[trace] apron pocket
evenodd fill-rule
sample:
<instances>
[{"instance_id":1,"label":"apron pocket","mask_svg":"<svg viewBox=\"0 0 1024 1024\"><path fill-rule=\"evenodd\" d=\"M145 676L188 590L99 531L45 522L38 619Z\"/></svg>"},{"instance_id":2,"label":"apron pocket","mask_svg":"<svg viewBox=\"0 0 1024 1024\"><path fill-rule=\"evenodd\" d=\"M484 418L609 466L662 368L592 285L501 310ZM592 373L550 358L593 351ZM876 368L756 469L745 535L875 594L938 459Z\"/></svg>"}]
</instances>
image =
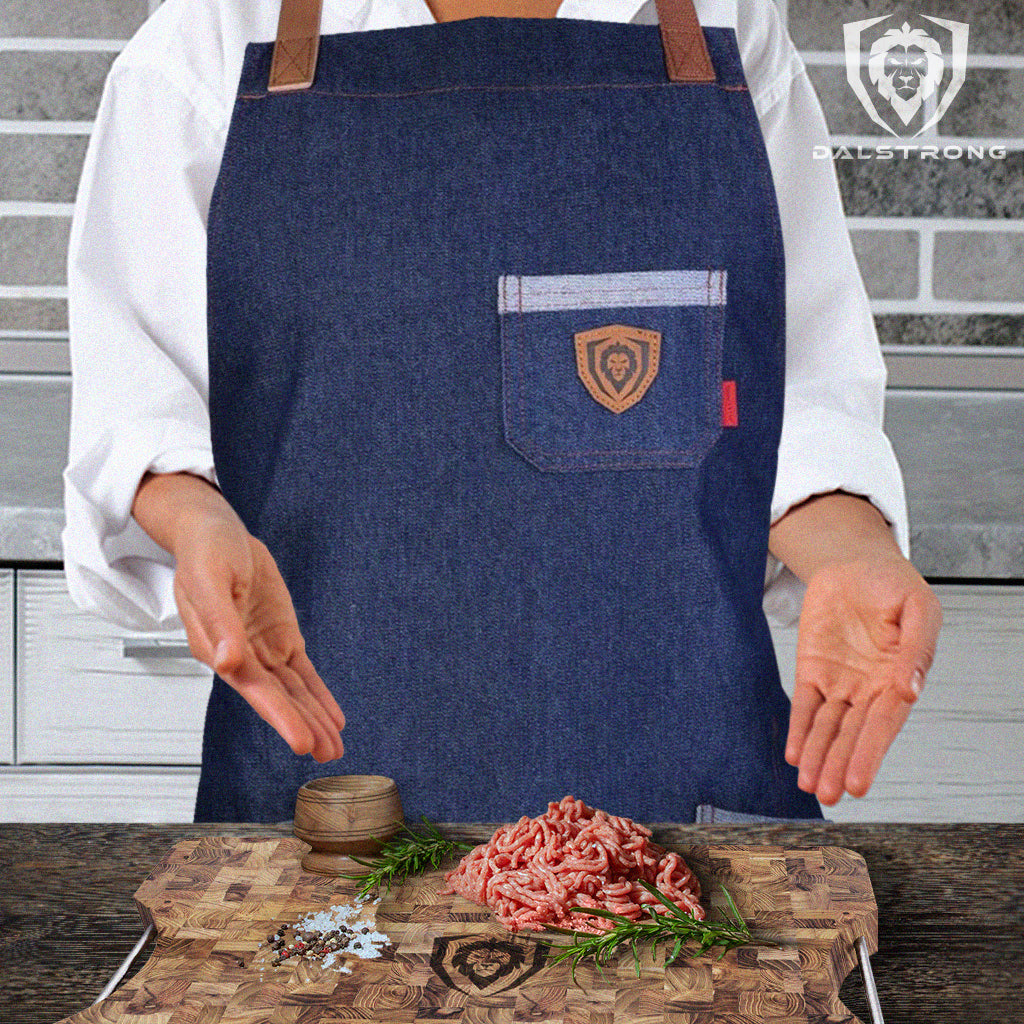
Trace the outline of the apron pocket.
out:
<instances>
[{"instance_id":1,"label":"apron pocket","mask_svg":"<svg viewBox=\"0 0 1024 1024\"><path fill-rule=\"evenodd\" d=\"M718 439L723 423L722 353L726 294L726 270L710 269L532 276L502 275L498 280L504 434L507 442L538 469L552 471L648 468L697 467Z\"/></svg>"}]
</instances>

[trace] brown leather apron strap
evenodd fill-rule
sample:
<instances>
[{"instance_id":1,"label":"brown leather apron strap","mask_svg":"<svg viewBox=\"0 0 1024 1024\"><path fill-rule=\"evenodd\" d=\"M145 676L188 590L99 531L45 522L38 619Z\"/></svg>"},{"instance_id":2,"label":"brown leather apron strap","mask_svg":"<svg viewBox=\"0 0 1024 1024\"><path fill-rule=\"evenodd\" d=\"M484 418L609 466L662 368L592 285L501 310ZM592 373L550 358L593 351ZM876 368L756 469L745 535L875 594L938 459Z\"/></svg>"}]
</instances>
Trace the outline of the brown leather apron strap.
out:
<instances>
[{"instance_id":1,"label":"brown leather apron strap","mask_svg":"<svg viewBox=\"0 0 1024 1024\"><path fill-rule=\"evenodd\" d=\"M320 34L321 0L281 0L278 26L268 83L268 92L302 90L311 86L315 73Z\"/></svg>"},{"instance_id":2,"label":"brown leather apron strap","mask_svg":"<svg viewBox=\"0 0 1024 1024\"><path fill-rule=\"evenodd\" d=\"M655 0L659 19L668 76L671 81L703 83L713 82L717 79L708 52L705 37L694 7L694 0Z\"/></svg>"},{"instance_id":3,"label":"brown leather apron strap","mask_svg":"<svg viewBox=\"0 0 1024 1024\"><path fill-rule=\"evenodd\" d=\"M269 92L301 90L311 87L315 73L320 34L321 0L281 0L278 28L268 85ZM694 0L655 0L659 19L668 76L671 81L702 83L714 82L716 77L694 6Z\"/></svg>"}]
</instances>

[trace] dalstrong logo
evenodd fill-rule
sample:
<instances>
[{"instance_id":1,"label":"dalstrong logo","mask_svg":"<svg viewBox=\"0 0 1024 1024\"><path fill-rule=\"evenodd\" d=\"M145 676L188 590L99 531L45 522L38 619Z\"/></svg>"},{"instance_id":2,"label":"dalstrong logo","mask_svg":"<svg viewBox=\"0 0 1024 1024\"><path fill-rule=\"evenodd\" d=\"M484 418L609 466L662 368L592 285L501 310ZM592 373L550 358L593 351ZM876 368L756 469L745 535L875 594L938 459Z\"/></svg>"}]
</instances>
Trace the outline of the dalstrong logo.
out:
<instances>
[{"instance_id":1,"label":"dalstrong logo","mask_svg":"<svg viewBox=\"0 0 1024 1024\"><path fill-rule=\"evenodd\" d=\"M430 962L431 968L446 987L480 997L497 996L524 983L544 966L551 944L540 940L519 942L514 938L506 939L490 934L465 934L435 939Z\"/></svg>"},{"instance_id":2,"label":"dalstrong logo","mask_svg":"<svg viewBox=\"0 0 1024 1024\"><path fill-rule=\"evenodd\" d=\"M612 324L574 334L578 376L593 399L614 413L620 413L634 405L643 397L658 372L661 335L658 331L620 324Z\"/></svg>"},{"instance_id":3,"label":"dalstrong logo","mask_svg":"<svg viewBox=\"0 0 1024 1024\"><path fill-rule=\"evenodd\" d=\"M965 81L968 32L968 24L925 15L920 16L939 27L941 40L922 27L913 27L906 21L899 27L889 27L883 32L876 31L868 49L867 73L868 85L864 81L862 58L869 30L890 18L892 14L844 24L844 37L848 81L872 120L894 136L902 134L881 115L879 105L885 113L893 112L906 131L919 118L923 123L910 137L917 137L941 119ZM874 88L875 97L869 92L868 83ZM949 78L941 88L948 68Z\"/></svg>"}]
</instances>

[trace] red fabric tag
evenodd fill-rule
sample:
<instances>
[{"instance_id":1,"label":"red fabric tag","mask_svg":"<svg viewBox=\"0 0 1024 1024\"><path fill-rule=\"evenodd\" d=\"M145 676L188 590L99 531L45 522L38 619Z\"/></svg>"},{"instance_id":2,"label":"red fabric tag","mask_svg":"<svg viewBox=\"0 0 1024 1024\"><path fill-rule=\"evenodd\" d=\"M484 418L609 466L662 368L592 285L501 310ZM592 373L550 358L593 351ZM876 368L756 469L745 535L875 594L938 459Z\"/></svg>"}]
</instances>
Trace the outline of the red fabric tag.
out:
<instances>
[{"instance_id":1,"label":"red fabric tag","mask_svg":"<svg viewBox=\"0 0 1024 1024\"><path fill-rule=\"evenodd\" d=\"M736 380L725 380L722 384L722 427L738 427L738 415L736 389Z\"/></svg>"}]
</instances>

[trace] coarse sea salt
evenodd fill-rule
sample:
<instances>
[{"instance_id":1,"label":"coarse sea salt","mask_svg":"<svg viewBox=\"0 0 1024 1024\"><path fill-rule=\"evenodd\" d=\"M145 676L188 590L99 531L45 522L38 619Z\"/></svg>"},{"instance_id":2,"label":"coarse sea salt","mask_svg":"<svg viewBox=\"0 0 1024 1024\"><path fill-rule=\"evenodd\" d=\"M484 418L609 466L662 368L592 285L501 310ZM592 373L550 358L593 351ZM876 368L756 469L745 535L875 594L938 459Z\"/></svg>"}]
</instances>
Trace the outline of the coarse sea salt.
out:
<instances>
[{"instance_id":1,"label":"coarse sea salt","mask_svg":"<svg viewBox=\"0 0 1024 1024\"><path fill-rule=\"evenodd\" d=\"M376 909L380 902L379 898L372 901L367 897L352 904L333 905L325 909L309 913L286 927L291 927L298 931L319 931L323 933L338 929L356 919L367 909L373 909L373 923L375 923ZM325 967L332 968L341 973L351 973L352 968L341 959L348 953L364 959L380 958L382 949L391 942L390 936L371 927L367 932L354 934L345 948L326 953L320 963ZM261 976L265 973L266 965L260 965Z\"/></svg>"},{"instance_id":2,"label":"coarse sea salt","mask_svg":"<svg viewBox=\"0 0 1024 1024\"><path fill-rule=\"evenodd\" d=\"M312 930L327 931L339 928L343 924L347 924L352 918L357 917L363 910L366 904L348 904L344 905L333 906L324 910L312 912L296 921L293 926L299 930ZM379 900L372 904L375 908Z\"/></svg>"}]
</instances>

